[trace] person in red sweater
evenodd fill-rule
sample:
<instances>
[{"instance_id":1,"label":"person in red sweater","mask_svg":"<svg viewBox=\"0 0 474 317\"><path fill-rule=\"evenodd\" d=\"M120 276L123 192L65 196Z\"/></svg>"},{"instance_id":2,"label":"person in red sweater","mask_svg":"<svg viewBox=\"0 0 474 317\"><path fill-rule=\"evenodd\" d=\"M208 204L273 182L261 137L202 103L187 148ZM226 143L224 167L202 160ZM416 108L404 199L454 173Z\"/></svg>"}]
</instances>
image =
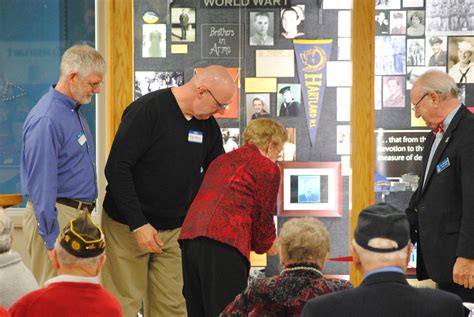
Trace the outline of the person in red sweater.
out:
<instances>
[{"instance_id":1,"label":"person in red sweater","mask_svg":"<svg viewBox=\"0 0 474 317\"><path fill-rule=\"evenodd\" d=\"M183 291L186 301L188 316L217 316L234 297L246 287L250 264L250 250L261 254L268 251L273 245L276 235L273 219L280 180L280 171L275 162L287 138L286 129L280 123L268 118L260 118L249 122L243 134L244 145L236 150L220 156L213 161L207 171L199 191L192 204L184 221L179 240L182 253L184 286Z\"/></svg>"},{"instance_id":2,"label":"person in red sweater","mask_svg":"<svg viewBox=\"0 0 474 317\"><path fill-rule=\"evenodd\" d=\"M108 291L99 284L98 275L106 259L104 238L101 230L90 218L89 213L84 212L77 218L72 220L64 229L55 243L51 258L54 270L59 275L45 282L46 287L29 293L18 300L10 309L11 317L42 317L46 316L77 317L81 316L96 317L118 317L122 316L120 304Z\"/></svg>"},{"instance_id":3,"label":"person in red sweater","mask_svg":"<svg viewBox=\"0 0 474 317\"><path fill-rule=\"evenodd\" d=\"M0 317L11 317L11 315L9 313L4 307L0 305Z\"/></svg>"}]
</instances>

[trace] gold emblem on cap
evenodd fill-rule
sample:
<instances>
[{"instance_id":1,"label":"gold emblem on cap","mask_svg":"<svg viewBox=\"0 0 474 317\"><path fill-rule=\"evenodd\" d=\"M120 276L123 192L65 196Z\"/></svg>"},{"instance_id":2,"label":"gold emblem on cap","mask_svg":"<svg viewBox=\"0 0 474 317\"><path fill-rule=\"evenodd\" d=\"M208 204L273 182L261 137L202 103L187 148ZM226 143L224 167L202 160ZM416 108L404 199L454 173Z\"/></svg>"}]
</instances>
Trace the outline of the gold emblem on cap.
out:
<instances>
[{"instance_id":1,"label":"gold emblem on cap","mask_svg":"<svg viewBox=\"0 0 474 317\"><path fill-rule=\"evenodd\" d=\"M74 241L71 243L71 247L72 249L77 251L78 250L81 248L80 243L76 242L78 241Z\"/></svg>"}]
</instances>

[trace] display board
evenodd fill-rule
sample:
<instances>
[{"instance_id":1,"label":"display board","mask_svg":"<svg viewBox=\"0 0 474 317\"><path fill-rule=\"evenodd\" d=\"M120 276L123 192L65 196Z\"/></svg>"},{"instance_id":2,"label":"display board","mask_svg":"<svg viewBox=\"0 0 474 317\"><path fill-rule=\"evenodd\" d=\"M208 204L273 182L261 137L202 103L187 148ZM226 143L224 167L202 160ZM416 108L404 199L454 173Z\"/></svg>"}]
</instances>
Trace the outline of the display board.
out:
<instances>
[{"instance_id":1,"label":"display board","mask_svg":"<svg viewBox=\"0 0 474 317\"><path fill-rule=\"evenodd\" d=\"M303 171L296 167L282 164L282 182L301 177L301 187L296 181L290 191L304 191L304 180L310 179L323 195L323 201L312 201L312 208L300 203L293 203L292 208L304 206L303 210L295 214L286 212L281 203L275 212L278 228L291 216L316 216L329 228L331 240L331 257L347 256L349 252L349 208L351 75L350 46L351 5L349 1L318 5L319 1L286 1L287 7L282 7L271 1L261 1L259 5L241 5L237 2L176 0L168 1L134 0L134 39L135 97L155 90L179 85L189 80L194 72L207 65L218 64L227 67L235 80L237 95L230 108L223 116L215 115L221 128L226 152L241 146L241 135L249 120L264 114L279 121L286 126L290 133L290 142L285 145L282 157L287 162L315 163ZM328 261L325 272L329 274L348 274L348 263ZM278 259L270 256L267 261L267 274L278 271ZM319 168L319 163L332 163L331 168ZM319 210L330 210L326 214Z\"/></svg>"}]
</instances>

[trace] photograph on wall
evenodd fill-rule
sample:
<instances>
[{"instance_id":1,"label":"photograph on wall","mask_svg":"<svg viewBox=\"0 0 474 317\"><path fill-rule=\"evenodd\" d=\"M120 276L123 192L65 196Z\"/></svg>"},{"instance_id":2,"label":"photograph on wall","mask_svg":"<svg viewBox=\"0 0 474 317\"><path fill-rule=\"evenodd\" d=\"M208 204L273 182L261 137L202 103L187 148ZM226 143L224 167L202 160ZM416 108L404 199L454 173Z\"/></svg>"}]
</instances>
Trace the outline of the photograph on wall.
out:
<instances>
[{"instance_id":1,"label":"photograph on wall","mask_svg":"<svg viewBox=\"0 0 474 317\"><path fill-rule=\"evenodd\" d=\"M350 38L351 37L352 29L352 12L347 10L344 11L339 11L338 13L337 30L338 34L337 32L338 37Z\"/></svg>"},{"instance_id":2,"label":"photograph on wall","mask_svg":"<svg viewBox=\"0 0 474 317\"><path fill-rule=\"evenodd\" d=\"M249 15L250 26L249 27L249 46L270 46L274 45L274 12L258 11L256 12L250 12Z\"/></svg>"},{"instance_id":3,"label":"photograph on wall","mask_svg":"<svg viewBox=\"0 0 474 317\"><path fill-rule=\"evenodd\" d=\"M406 45L405 36L375 36L375 75L388 75L403 74L405 73L406 55Z\"/></svg>"},{"instance_id":4,"label":"photograph on wall","mask_svg":"<svg viewBox=\"0 0 474 317\"><path fill-rule=\"evenodd\" d=\"M418 38L420 39L407 39L407 66L424 66L425 64L425 49L424 44L425 40L422 38Z\"/></svg>"},{"instance_id":5,"label":"photograph on wall","mask_svg":"<svg viewBox=\"0 0 474 317\"><path fill-rule=\"evenodd\" d=\"M402 35L406 34L406 11L391 11L390 14L390 34L397 35Z\"/></svg>"},{"instance_id":6,"label":"photograph on wall","mask_svg":"<svg viewBox=\"0 0 474 317\"><path fill-rule=\"evenodd\" d=\"M266 118L270 117L270 94L246 94L246 104L247 122L255 119L262 118Z\"/></svg>"},{"instance_id":7,"label":"photograph on wall","mask_svg":"<svg viewBox=\"0 0 474 317\"><path fill-rule=\"evenodd\" d=\"M301 88L300 84L279 83L277 87L278 92L277 101L277 115L280 117L294 117L298 116L301 111L302 113L301 104Z\"/></svg>"},{"instance_id":8,"label":"photograph on wall","mask_svg":"<svg viewBox=\"0 0 474 317\"><path fill-rule=\"evenodd\" d=\"M279 154L277 158L278 161L296 161L296 128L286 128L288 135L288 141L284 143L282 151Z\"/></svg>"},{"instance_id":9,"label":"photograph on wall","mask_svg":"<svg viewBox=\"0 0 474 317\"><path fill-rule=\"evenodd\" d=\"M408 11L407 16L407 36L412 37L417 37L424 36L425 32L424 17L424 11L418 10L414 11Z\"/></svg>"},{"instance_id":10,"label":"photograph on wall","mask_svg":"<svg viewBox=\"0 0 474 317\"><path fill-rule=\"evenodd\" d=\"M341 162L278 162L282 171L282 179L278 196L278 215L284 217L305 216L328 217L342 217L341 200Z\"/></svg>"},{"instance_id":11,"label":"photograph on wall","mask_svg":"<svg viewBox=\"0 0 474 317\"><path fill-rule=\"evenodd\" d=\"M474 59L473 55L474 49L474 37L448 37L448 74L458 83L474 83Z\"/></svg>"},{"instance_id":12,"label":"photograph on wall","mask_svg":"<svg viewBox=\"0 0 474 317\"><path fill-rule=\"evenodd\" d=\"M449 1L426 1L426 34L457 35L474 35L474 3L466 0L451 0Z\"/></svg>"},{"instance_id":13,"label":"photograph on wall","mask_svg":"<svg viewBox=\"0 0 474 317\"><path fill-rule=\"evenodd\" d=\"M376 22L376 35L385 35L389 34L389 11L385 10L381 10L376 12L375 20Z\"/></svg>"},{"instance_id":14,"label":"photograph on wall","mask_svg":"<svg viewBox=\"0 0 474 317\"><path fill-rule=\"evenodd\" d=\"M240 140L240 129L238 128L221 128L222 139L223 141L223 146L226 153L227 153L238 148L239 148Z\"/></svg>"},{"instance_id":15,"label":"photograph on wall","mask_svg":"<svg viewBox=\"0 0 474 317\"><path fill-rule=\"evenodd\" d=\"M405 80L404 76L383 76L383 95L384 99L383 106L391 108L396 107L401 108L405 106Z\"/></svg>"},{"instance_id":16,"label":"photograph on wall","mask_svg":"<svg viewBox=\"0 0 474 317\"><path fill-rule=\"evenodd\" d=\"M402 0L376 0L375 2L377 11L379 9L400 9L400 1Z\"/></svg>"},{"instance_id":17,"label":"photograph on wall","mask_svg":"<svg viewBox=\"0 0 474 317\"><path fill-rule=\"evenodd\" d=\"M321 199L320 195L321 187L321 175L296 175L297 181L297 191L298 203L319 203Z\"/></svg>"},{"instance_id":18,"label":"photograph on wall","mask_svg":"<svg viewBox=\"0 0 474 317\"><path fill-rule=\"evenodd\" d=\"M171 8L171 38L172 42L195 42L196 34L196 10L193 8Z\"/></svg>"},{"instance_id":19,"label":"photograph on wall","mask_svg":"<svg viewBox=\"0 0 474 317\"><path fill-rule=\"evenodd\" d=\"M166 57L166 24L143 24L142 51L142 58L162 58Z\"/></svg>"},{"instance_id":20,"label":"photograph on wall","mask_svg":"<svg viewBox=\"0 0 474 317\"><path fill-rule=\"evenodd\" d=\"M287 39L292 39L304 36L305 7L305 5L294 5L289 8L285 8L280 11L281 24L280 28L281 32L281 36Z\"/></svg>"},{"instance_id":21,"label":"photograph on wall","mask_svg":"<svg viewBox=\"0 0 474 317\"><path fill-rule=\"evenodd\" d=\"M428 66L446 66L447 60L447 37L434 35L426 37L426 60Z\"/></svg>"},{"instance_id":22,"label":"photograph on wall","mask_svg":"<svg viewBox=\"0 0 474 317\"><path fill-rule=\"evenodd\" d=\"M134 94L134 98L137 99L142 96L150 92L155 91L161 89L175 87L180 86L184 84L184 72L158 71L135 71Z\"/></svg>"}]
</instances>

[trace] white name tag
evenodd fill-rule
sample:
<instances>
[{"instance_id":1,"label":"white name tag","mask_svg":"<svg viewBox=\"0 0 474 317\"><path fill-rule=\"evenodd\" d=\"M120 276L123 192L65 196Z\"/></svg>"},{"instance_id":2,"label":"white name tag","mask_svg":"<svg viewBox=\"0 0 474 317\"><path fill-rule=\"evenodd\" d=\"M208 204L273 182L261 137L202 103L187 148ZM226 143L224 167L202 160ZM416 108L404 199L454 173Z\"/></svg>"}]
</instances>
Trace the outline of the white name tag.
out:
<instances>
[{"instance_id":1,"label":"white name tag","mask_svg":"<svg viewBox=\"0 0 474 317\"><path fill-rule=\"evenodd\" d=\"M86 142L87 140L85 135L83 135L85 134L81 132L78 136L78 142L82 147Z\"/></svg>"},{"instance_id":2,"label":"white name tag","mask_svg":"<svg viewBox=\"0 0 474 317\"><path fill-rule=\"evenodd\" d=\"M188 134L188 142L196 143L200 143L200 145L203 141L203 134L202 132L190 130Z\"/></svg>"}]
</instances>

